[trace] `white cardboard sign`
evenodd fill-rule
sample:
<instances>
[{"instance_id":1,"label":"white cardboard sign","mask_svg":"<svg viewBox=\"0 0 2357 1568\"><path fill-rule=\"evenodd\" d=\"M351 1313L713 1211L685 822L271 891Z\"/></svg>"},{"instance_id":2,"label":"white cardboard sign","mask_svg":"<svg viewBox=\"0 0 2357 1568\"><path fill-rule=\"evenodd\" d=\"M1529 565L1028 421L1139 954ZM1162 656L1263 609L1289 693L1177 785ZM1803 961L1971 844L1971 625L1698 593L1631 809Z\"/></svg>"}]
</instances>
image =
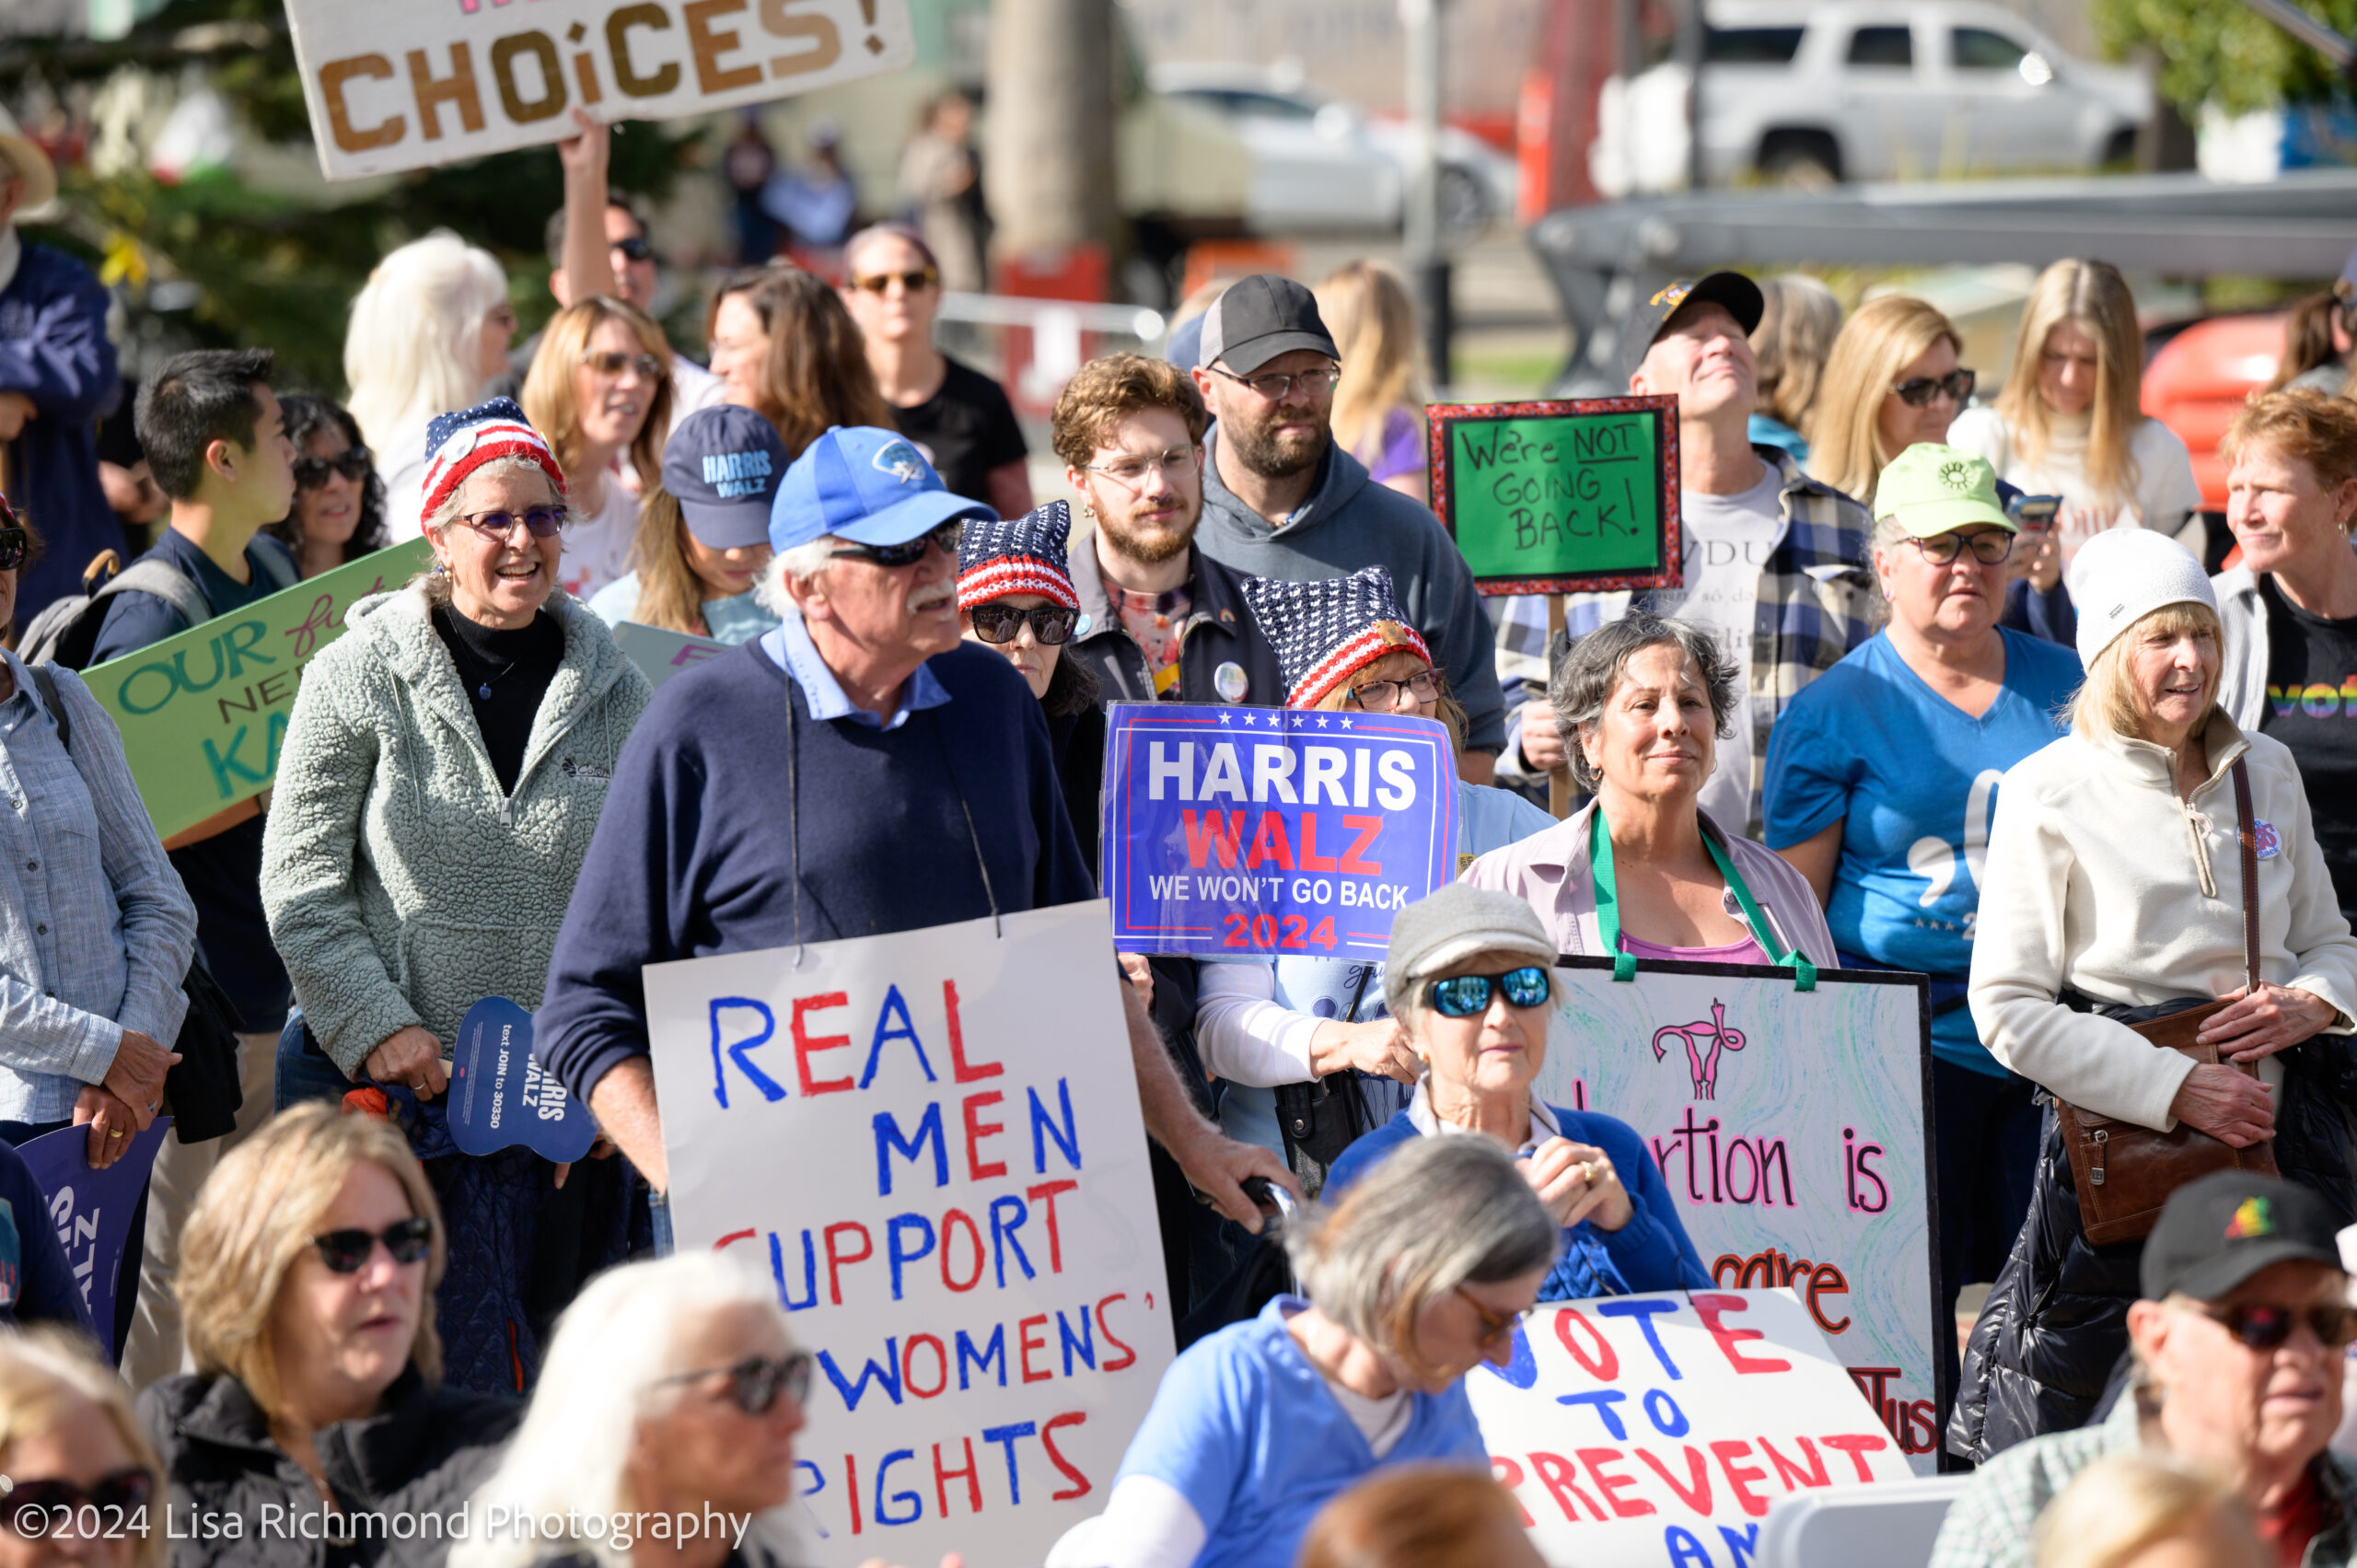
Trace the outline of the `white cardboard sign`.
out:
<instances>
[{"instance_id":1,"label":"white cardboard sign","mask_svg":"<svg viewBox=\"0 0 2357 1568\"><path fill-rule=\"evenodd\" d=\"M1513 1491L1542 1556L1567 1568L1748 1568L1757 1551L1760 1519L1776 1498L1799 1490L1910 1481L1912 1469L1792 1289L1656 1293L1543 1307L1523 1327L1508 1368L1478 1367L1466 1384L1499 1481Z\"/></svg>"},{"instance_id":2,"label":"white cardboard sign","mask_svg":"<svg viewBox=\"0 0 2357 1568\"><path fill-rule=\"evenodd\" d=\"M552 141L575 134L570 110L578 107L599 120L659 120L708 113L909 66L916 55L907 0L285 0L322 172L333 180L431 166Z\"/></svg>"},{"instance_id":3,"label":"white cardboard sign","mask_svg":"<svg viewBox=\"0 0 2357 1568\"><path fill-rule=\"evenodd\" d=\"M797 1340L819 1357L798 1460L813 1562L834 1568L873 1558L928 1563L955 1550L976 1568L1035 1566L1067 1527L1102 1511L1114 1471L1172 1358L1173 1328L1107 904L1092 901L980 921L860 939L787 948L647 966L644 971L677 1245L740 1254L773 1276Z\"/></svg>"}]
</instances>

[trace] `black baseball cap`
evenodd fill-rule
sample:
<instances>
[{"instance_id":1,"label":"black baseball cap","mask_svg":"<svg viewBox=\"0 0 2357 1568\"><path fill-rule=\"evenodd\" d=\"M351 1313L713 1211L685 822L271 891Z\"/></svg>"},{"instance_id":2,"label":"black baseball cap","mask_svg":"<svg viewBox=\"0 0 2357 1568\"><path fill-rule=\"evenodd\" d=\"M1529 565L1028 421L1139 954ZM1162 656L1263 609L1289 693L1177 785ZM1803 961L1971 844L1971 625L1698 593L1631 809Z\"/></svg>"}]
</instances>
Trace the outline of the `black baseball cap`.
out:
<instances>
[{"instance_id":1,"label":"black baseball cap","mask_svg":"<svg viewBox=\"0 0 2357 1568\"><path fill-rule=\"evenodd\" d=\"M1717 303L1727 310L1747 335L1757 329L1764 312L1764 298L1759 287L1750 278L1733 271L1719 271L1696 280L1679 279L1666 285L1638 306L1627 323L1622 341L1622 367L1624 377L1633 377L1651 348L1669 321L1683 307L1699 302Z\"/></svg>"},{"instance_id":2,"label":"black baseball cap","mask_svg":"<svg viewBox=\"0 0 2357 1568\"><path fill-rule=\"evenodd\" d=\"M1203 318L1197 366L1207 367L1222 363L1234 375L1250 375L1280 354L1297 350L1312 350L1340 360L1338 349L1320 315L1312 292L1300 283L1278 274L1254 274L1237 281L1218 296Z\"/></svg>"},{"instance_id":3,"label":"black baseball cap","mask_svg":"<svg viewBox=\"0 0 2357 1568\"><path fill-rule=\"evenodd\" d=\"M723 403L695 411L679 422L665 446L661 468L663 487L678 500L690 533L706 549L724 550L768 544L773 500L791 459L774 427L757 411Z\"/></svg>"},{"instance_id":4,"label":"black baseball cap","mask_svg":"<svg viewBox=\"0 0 2357 1568\"><path fill-rule=\"evenodd\" d=\"M2337 1219L2320 1196L2289 1180L2239 1170L2225 1170L2199 1179L2171 1193L2147 1242L2140 1263L2142 1296L2158 1301L2176 1292L2205 1302L2222 1297L2263 1269L2281 1261L2305 1259L2340 1271Z\"/></svg>"}]
</instances>

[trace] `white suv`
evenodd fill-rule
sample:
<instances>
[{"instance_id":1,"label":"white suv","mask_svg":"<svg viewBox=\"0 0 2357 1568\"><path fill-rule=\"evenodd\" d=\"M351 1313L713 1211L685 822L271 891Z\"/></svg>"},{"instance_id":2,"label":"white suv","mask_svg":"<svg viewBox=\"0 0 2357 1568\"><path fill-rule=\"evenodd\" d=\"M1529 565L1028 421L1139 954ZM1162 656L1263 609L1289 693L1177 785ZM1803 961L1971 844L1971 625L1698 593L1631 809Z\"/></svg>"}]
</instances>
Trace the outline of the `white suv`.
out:
<instances>
[{"instance_id":1,"label":"white suv","mask_svg":"<svg viewBox=\"0 0 2357 1568\"><path fill-rule=\"evenodd\" d=\"M1705 179L1716 185L1747 174L1800 183L2087 169L2128 157L2137 131L2154 110L2153 86L2139 70L2073 61L2012 11L1971 0L1908 4L1852 0L1813 5L1788 0L1718 0L1706 9L1701 131ZM1687 180L1689 73L1674 62L1604 86L1589 168L1598 189L1612 196L1683 188Z\"/></svg>"}]
</instances>

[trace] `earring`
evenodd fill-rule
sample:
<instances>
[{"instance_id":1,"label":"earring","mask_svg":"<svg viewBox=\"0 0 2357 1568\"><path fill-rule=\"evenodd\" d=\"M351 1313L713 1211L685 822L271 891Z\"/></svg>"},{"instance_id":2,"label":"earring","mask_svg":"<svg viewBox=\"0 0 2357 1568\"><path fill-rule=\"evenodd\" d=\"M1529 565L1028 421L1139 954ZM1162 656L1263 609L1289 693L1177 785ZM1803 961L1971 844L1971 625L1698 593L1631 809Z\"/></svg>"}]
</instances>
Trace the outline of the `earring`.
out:
<instances>
[{"instance_id":1,"label":"earring","mask_svg":"<svg viewBox=\"0 0 2357 1568\"><path fill-rule=\"evenodd\" d=\"M433 569L433 575L437 577L447 577L448 574L445 562L437 555L435 559Z\"/></svg>"},{"instance_id":2,"label":"earring","mask_svg":"<svg viewBox=\"0 0 2357 1568\"><path fill-rule=\"evenodd\" d=\"M1092 521L1096 520L1097 514L1092 502L1084 501L1082 509L1085 517Z\"/></svg>"}]
</instances>

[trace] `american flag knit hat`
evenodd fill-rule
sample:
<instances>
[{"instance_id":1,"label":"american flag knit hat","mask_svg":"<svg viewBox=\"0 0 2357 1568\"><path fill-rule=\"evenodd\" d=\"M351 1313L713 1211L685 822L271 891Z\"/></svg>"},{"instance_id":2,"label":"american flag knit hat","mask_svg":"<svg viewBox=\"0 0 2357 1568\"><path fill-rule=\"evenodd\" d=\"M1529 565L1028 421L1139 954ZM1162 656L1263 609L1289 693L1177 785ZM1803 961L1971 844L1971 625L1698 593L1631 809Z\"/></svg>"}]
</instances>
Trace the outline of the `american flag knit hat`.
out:
<instances>
[{"instance_id":1,"label":"american flag knit hat","mask_svg":"<svg viewBox=\"0 0 2357 1568\"><path fill-rule=\"evenodd\" d=\"M567 499L567 483L545 439L530 425L516 401L502 396L465 410L436 414L428 424L426 436L427 455L419 522L432 518L479 466L500 458L516 457L536 463L547 474L560 500Z\"/></svg>"},{"instance_id":2,"label":"american flag knit hat","mask_svg":"<svg viewBox=\"0 0 2357 1568\"><path fill-rule=\"evenodd\" d=\"M1411 652L1430 663L1429 648L1420 633L1406 621L1394 600L1390 577L1383 566L1372 565L1345 576L1306 583L1248 576L1241 587L1253 616L1277 655L1291 708L1311 708L1358 671L1395 650Z\"/></svg>"},{"instance_id":3,"label":"american flag knit hat","mask_svg":"<svg viewBox=\"0 0 2357 1568\"><path fill-rule=\"evenodd\" d=\"M1067 610L1079 610L1079 602L1068 571L1069 505L1059 499L1014 519L969 517L962 525L959 552L958 606L962 611L1009 595L1039 595Z\"/></svg>"}]
</instances>

